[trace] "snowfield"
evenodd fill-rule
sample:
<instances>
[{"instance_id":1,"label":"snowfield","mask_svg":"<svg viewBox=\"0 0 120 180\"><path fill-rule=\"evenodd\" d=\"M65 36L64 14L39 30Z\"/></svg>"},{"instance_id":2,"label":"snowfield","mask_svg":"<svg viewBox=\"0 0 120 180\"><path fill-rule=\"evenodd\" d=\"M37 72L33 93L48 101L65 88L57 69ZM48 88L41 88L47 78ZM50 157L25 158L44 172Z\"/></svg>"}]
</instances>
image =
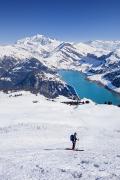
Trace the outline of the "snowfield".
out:
<instances>
[{"instance_id":1,"label":"snowfield","mask_svg":"<svg viewBox=\"0 0 120 180\"><path fill-rule=\"evenodd\" d=\"M90 104L75 106L70 106L59 102L64 100L62 97L53 101L45 99L43 96L36 96L32 94L24 92L17 92L23 96L15 96L16 93L8 94L0 93L0 166L0 180L71 180L75 179L90 180L120 180L120 110L117 106L99 105L95 105L92 101ZM77 144L77 148L85 151L70 151L64 149L71 147L71 143L69 139L70 134L76 132L78 133L79 141Z\"/></svg>"}]
</instances>

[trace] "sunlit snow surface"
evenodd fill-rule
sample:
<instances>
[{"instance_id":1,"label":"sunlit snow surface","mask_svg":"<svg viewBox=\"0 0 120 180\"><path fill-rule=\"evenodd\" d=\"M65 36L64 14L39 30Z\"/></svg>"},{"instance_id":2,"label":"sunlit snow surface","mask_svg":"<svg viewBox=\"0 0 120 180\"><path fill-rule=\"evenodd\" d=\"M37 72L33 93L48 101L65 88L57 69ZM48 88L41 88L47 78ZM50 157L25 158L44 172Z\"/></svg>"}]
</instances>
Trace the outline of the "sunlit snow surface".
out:
<instances>
[{"instance_id":1,"label":"sunlit snow surface","mask_svg":"<svg viewBox=\"0 0 120 180\"><path fill-rule=\"evenodd\" d=\"M18 94L22 93L22 96L14 97L16 93L11 95L14 96L9 98L10 94L6 94L0 93L0 180L71 180L75 179L90 180L100 179L105 180L120 180L120 110L117 106L97 105L93 103L77 106L68 106L59 102L64 100L62 97L54 102L46 99L41 96L36 96L29 93L19 92ZM64 150L72 146L69 140L69 135L75 131L78 133L79 141L77 144L77 148L85 151L80 152Z\"/></svg>"}]
</instances>

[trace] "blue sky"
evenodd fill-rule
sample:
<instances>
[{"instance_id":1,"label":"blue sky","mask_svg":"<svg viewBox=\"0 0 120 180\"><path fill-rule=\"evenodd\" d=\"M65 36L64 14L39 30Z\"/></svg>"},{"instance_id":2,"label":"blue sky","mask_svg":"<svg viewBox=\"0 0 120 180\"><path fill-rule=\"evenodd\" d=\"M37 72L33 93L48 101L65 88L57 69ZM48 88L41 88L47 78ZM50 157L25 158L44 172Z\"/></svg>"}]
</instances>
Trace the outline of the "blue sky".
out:
<instances>
[{"instance_id":1,"label":"blue sky","mask_svg":"<svg viewBox=\"0 0 120 180\"><path fill-rule=\"evenodd\" d=\"M39 33L62 40L71 41L77 41L75 42L84 41L97 39L108 40L120 40L120 0L0 0L0 43L2 44L15 42L18 39L28 36L34 35Z\"/></svg>"}]
</instances>

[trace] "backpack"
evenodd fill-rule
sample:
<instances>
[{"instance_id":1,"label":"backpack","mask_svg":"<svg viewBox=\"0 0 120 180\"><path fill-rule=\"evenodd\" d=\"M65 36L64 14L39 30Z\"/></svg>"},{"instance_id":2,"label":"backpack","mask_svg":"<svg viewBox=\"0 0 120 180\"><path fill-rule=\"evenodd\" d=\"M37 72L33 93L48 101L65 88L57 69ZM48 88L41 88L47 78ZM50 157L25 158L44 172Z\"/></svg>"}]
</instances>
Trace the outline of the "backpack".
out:
<instances>
[{"instance_id":1,"label":"backpack","mask_svg":"<svg viewBox=\"0 0 120 180\"><path fill-rule=\"evenodd\" d=\"M70 141L74 141L74 135L70 135Z\"/></svg>"}]
</instances>

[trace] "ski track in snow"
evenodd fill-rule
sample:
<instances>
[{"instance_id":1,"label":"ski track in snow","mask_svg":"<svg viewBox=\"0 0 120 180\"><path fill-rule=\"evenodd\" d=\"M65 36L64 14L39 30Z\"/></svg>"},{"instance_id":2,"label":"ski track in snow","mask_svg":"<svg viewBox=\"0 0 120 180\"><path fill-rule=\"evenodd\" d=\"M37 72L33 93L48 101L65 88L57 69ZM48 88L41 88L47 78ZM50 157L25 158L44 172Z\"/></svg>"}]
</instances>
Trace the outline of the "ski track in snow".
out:
<instances>
[{"instance_id":1,"label":"ski track in snow","mask_svg":"<svg viewBox=\"0 0 120 180\"><path fill-rule=\"evenodd\" d=\"M52 102L47 100L41 96L36 96L29 93L22 92L24 96L16 97L10 97L6 94L0 93L0 170L0 180L67 180L71 179L94 180L120 180L120 119L119 121L120 114L120 109L114 106L100 105L96 105L92 103L75 107L59 103L60 100L55 100L58 102ZM80 152L74 151L69 151L64 149L72 146L69 140L70 133L77 132L80 140L77 143L77 149L85 150ZM33 103L36 99L39 103Z\"/></svg>"}]
</instances>

